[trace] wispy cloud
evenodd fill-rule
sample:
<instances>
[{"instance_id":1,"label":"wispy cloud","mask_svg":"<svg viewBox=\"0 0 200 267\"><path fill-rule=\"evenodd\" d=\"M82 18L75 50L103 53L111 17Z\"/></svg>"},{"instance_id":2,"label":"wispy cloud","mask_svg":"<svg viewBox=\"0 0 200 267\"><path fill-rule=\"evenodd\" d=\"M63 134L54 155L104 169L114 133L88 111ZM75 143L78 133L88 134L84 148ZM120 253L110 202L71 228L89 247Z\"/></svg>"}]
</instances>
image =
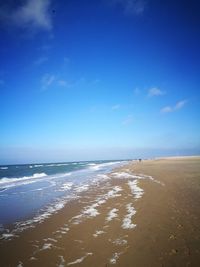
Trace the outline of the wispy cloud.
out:
<instances>
[{"instance_id":1,"label":"wispy cloud","mask_svg":"<svg viewBox=\"0 0 200 267\"><path fill-rule=\"evenodd\" d=\"M132 115L128 115L123 121L122 124L125 125L129 125L133 123L133 116Z\"/></svg>"},{"instance_id":2,"label":"wispy cloud","mask_svg":"<svg viewBox=\"0 0 200 267\"><path fill-rule=\"evenodd\" d=\"M176 111L181 109L185 106L188 101L189 100L180 100L182 101L178 101L175 105L176 106L167 106L161 109L161 113L168 113Z\"/></svg>"},{"instance_id":3,"label":"wispy cloud","mask_svg":"<svg viewBox=\"0 0 200 267\"><path fill-rule=\"evenodd\" d=\"M42 90L46 90L53 85L57 87L61 87L70 88L75 87L77 84L77 82L72 82L68 81L65 79L61 79L57 76L59 75L50 74L46 74L42 76L41 80Z\"/></svg>"},{"instance_id":4,"label":"wispy cloud","mask_svg":"<svg viewBox=\"0 0 200 267\"><path fill-rule=\"evenodd\" d=\"M13 8L12 7L7 5L7 8L2 9L0 13L1 19L2 20L6 23L10 23L21 28L32 30L30 29L45 30L50 31L52 28L52 18L50 10L51 0L27 0L25 1L19 1L23 3L22 4L16 8L17 7Z\"/></svg>"},{"instance_id":5,"label":"wispy cloud","mask_svg":"<svg viewBox=\"0 0 200 267\"><path fill-rule=\"evenodd\" d=\"M58 81L58 85L62 87L66 87L68 84L69 83L65 80L58 80L57 83Z\"/></svg>"},{"instance_id":6,"label":"wispy cloud","mask_svg":"<svg viewBox=\"0 0 200 267\"><path fill-rule=\"evenodd\" d=\"M148 96L151 97L156 96L160 96L166 94L166 92L156 87L152 87L154 88L150 88L148 91Z\"/></svg>"},{"instance_id":7,"label":"wispy cloud","mask_svg":"<svg viewBox=\"0 0 200 267\"><path fill-rule=\"evenodd\" d=\"M79 79L72 81L66 79L59 75L50 74L46 73L48 74L43 75L41 79L41 86L42 90L46 90L51 86L53 85L57 87L70 88L79 88L83 86L91 86L96 84L100 82L100 80L92 80L88 81L83 77L82 77Z\"/></svg>"},{"instance_id":8,"label":"wispy cloud","mask_svg":"<svg viewBox=\"0 0 200 267\"><path fill-rule=\"evenodd\" d=\"M174 110L177 110L183 108L188 101L187 100L184 100L177 102L174 108Z\"/></svg>"},{"instance_id":9,"label":"wispy cloud","mask_svg":"<svg viewBox=\"0 0 200 267\"><path fill-rule=\"evenodd\" d=\"M161 109L161 113L169 113L174 111L173 107L169 106L165 106L165 107Z\"/></svg>"},{"instance_id":10,"label":"wispy cloud","mask_svg":"<svg viewBox=\"0 0 200 267\"><path fill-rule=\"evenodd\" d=\"M113 110L117 110L120 109L121 106L118 104L114 105L110 108Z\"/></svg>"},{"instance_id":11,"label":"wispy cloud","mask_svg":"<svg viewBox=\"0 0 200 267\"><path fill-rule=\"evenodd\" d=\"M46 90L55 82L56 78L56 76L54 75L49 74L45 74L42 78L41 81L42 85L42 89L45 90Z\"/></svg>"},{"instance_id":12,"label":"wispy cloud","mask_svg":"<svg viewBox=\"0 0 200 267\"><path fill-rule=\"evenodd\" d=\"M70 88L75 87L77 83L75 82L70 82L66 80L62 79L58 79L56 82L58 86L63 87Z\"/></svg>"},{"instance_id":13,"label":"wispy cloud","mask_svg":"<svg viewBox=\"0 0 200 267\"><path fill-rule=\"evenodd\" d=\"M40 65L49 60L48 59L47 57L40 57L34 61L35 66L36 65Z\"/></svg>"},{"instance_id":14,"label":"wispy cloud","mask_svg":"<svg viewBox=\"0 0 200 267\"><path fill-rule=\"evenodd\" d=\"M120 5L123 9L124 13L130 15L139 15L143 14L146 8L147 2L148 1L142 0L111 0L112 5Z\"/></svg>"}]
</instances>

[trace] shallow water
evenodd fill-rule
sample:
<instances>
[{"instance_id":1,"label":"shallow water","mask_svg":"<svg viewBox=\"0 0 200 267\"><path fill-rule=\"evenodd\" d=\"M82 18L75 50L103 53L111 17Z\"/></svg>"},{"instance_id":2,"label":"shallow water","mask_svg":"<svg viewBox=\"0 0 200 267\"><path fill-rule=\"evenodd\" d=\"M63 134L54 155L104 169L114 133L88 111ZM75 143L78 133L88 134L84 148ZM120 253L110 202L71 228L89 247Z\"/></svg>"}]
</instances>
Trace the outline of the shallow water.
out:
<instances>
[{"instance_id":1,"label":"shallow water","mask_svg":"<svg viewBox=\"0 0 200 267\"><path fill-rule=\"evenodd\" d=\"M49 217L50 215L63 207L67 201L78 196L81 192L86 191L91 184L107 179L106 173L110 171L114 168L126 163L125 161L94 161L92 162L82 162L60 163L36 164L2 166L0 166L0 224L2 228L7 225L16 223L16 222L33 218L44 219L45 216Z\"/></svg>"}]
</instances>

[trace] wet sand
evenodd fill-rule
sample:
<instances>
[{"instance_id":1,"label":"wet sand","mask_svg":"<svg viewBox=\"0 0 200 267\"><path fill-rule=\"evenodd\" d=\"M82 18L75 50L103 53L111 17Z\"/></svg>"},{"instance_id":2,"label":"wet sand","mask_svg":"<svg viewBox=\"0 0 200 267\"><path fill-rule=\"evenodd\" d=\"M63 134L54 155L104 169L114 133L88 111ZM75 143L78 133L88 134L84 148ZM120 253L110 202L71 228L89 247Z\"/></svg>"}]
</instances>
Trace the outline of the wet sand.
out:
<instances>
[{"instance_id":1,"label":"wet sand","mask_svg":"<svg viewBox=\"0 0 200 267\"><path fill-rule=\"evenodd\" d=\"M144 161L140 163L131 163L119 169L114 170L105 181L92 187L79 198L70 202L59 212L35 227L26 230L21 233L16 233L17 237L10 240L0 240L0 252L1 266L57 266L61 267L68 266L100 266L118 266L129 267L150 266L154 267L161 266L199 266L200 260L200 210L199 206L200 200L200 158L196 157L189 158L170 158Z\"/></svg>"}]
</instances>

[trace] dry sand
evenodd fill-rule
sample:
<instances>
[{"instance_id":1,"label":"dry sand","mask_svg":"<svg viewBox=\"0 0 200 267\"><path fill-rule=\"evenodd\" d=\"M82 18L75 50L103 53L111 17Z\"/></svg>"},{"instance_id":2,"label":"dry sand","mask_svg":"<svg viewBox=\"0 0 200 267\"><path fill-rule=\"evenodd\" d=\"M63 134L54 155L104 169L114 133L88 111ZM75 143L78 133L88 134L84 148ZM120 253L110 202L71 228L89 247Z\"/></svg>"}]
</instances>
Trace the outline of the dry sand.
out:
<instances>
[{"instance_id":1,"label":"dry sand","mask_svg":"<svg viewBox=\"0 0 200 267\"><path fill-rule=\"evenodd\" d=\"M120 169L114 170L109 179L98 185L91 187L80 199L69 202L64 209L36 227L20 233L18 238L0 242L0 252L1 266L57 266L61 267L68 266L103 267L107 266L136 267L174 266L181 267L187 266L200 267L200 261L200 157L192 158L173 158L144 161L140 163L131 163Z\"/></svg>"}]
</instances>

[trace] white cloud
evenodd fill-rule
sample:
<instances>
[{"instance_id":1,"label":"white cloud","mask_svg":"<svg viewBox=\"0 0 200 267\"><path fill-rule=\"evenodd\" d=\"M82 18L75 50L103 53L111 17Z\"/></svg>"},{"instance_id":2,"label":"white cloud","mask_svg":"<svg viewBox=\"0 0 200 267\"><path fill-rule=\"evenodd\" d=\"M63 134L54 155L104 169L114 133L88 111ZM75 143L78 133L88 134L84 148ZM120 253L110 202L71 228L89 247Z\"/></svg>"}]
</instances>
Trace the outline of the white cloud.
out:
<instances>
[{"instance_id":1,"label":"white cloud","mask_svg":"<svg viewBox=\"0 0 200 267\"><path fill-rule=\"evenodd\" d=\"M112 110L116 110L120 108L120 105L118 104L111 107Z\"/></svg>"},{"instance_id":2,"label":"white cloud","mask_svg":"<svg viewBox=\"0 0 200 267\"><path fill-rule=\"evenodd\" d=\"M69 83L65 80L58 80L57 82L59 86L64 87L66 87L68 84Z\"/></svg>"},{"instance_id":3,"label":"white cloud","mask_svg":"<svg viewBox=\"0 0 200 267\"><path fill-rule=\"evenodd\" d=\"M173 112L173 108L169 106L167 106L161 109L161 113L166 113Z\"/></svg>"},{"instance_id":4,"label":"white cloud","mask_svg":"<svg viewBox=\"0 0 200 267\"><path fill-rule=\"evenodd\" d=\"M133 116L132 115L128 115L127 118L126 117L122 123L124 125L128 125L132 124L133 120Z\"/></svg>"},{"instance_id":5,"label":"white cloud","mask_svg":"<svg viewBox=\"0 0 200 267\"><path fill-rule=\"evenodd\" d=\"M52 19L50 10L51 0L24 0L22 5L21 5L13 10L13 9L9 7L5 10L1 10L1 20L2 18L5 22L9 22L15 25L16 26L30 30L33 29L37 29L50 31L52 28Z\"/></svg>"},{"instance_id":6,"label":"white cloud","mask_svg":"<svg viewBox=\"0 0 200 267\"><path fill-rule=\"evenodd\" d=\"M46 57L41 57L36 60L34 62L35 65L40 65L47 61L49 59Z\"/></svg>"},{"instance_id":7,"label":"white cloud","mask_svg":"<svg viewBox=\"0 0 200 267\"><path fill-rule=\"evenodd\" d=\"M168 113L176 111L184 107L185 105L188 101L186 100L182 100L178 102L174 105L176 106L167 106L161 109L161 113Z\"/></svg>"},{"instance_id":8,"label":"white cloud","mask_svg":"<svg viewBox=\"0 0 200 267\"><path fill-rule=\"evenodd\" d=\"M65 79L58 77L61 75L45 74L41 79L42 89L45 90L53 84L54 86L61 87L69 88L80 87L84 85L93 85L99 82L99 80L93 80L90 82L88 81L83 77L75 81L69 81Z\"/></svg>"},{"instance_id":9,"label":"white cloud","mask_svg":"<svg viewBox=\"0 0 200 267\"><path fill-rule=\"evenodd\" d=\"M46 74L42 77L41 81L42 85L42 89L45 90L49 88L47 87L49 87L53 84L56 79L56 76L54 75Z\"/></svg>"},{"instance_id":10,"label":"white cloud","mask_svg":"<svg viewBox=\"0 0 200 267\"><path fill-rule=\"evenodd\" d=\"M177 102L174 108L176 110L180 109L185 106L185 105L187 102L187 100L183 100L178 102Z\"/></svg>"},{"instance_id":11,"label":"white cloud","mask_svg":"<svg viewBox=\"0 0 200 267\"><path fill-rule=\"evenodd\" d=\"M165 94L165 91L163 91L156 87L152 87L154 88L150 88L148 92L148 96L151 97L156 96L160 96Z\"/></svg>"},{"instance_id":12,"label":"white cloud","mask_svg":"<svg viewBox=\"0 0 200 267\"><path fill-rule=\"evenodd\" d=\"M143 14L146 7L146 1L144 0L111 0L113 5L121 5L121 6L123 9L125 14L134 15L139 15Z\"/></svg>"},{"instance_id":13,"label":"white cloud","mask_svg":"<svg viewBox=\"0 0 200 267\"><path fill-rule=\"evenodd\" d=\"M70 88L76 86L76 83L75 82L73 83L63 79L59 79L61 80L57 80L57 84L62 87L65 87Z\"/></svg>"}]
</instances>

